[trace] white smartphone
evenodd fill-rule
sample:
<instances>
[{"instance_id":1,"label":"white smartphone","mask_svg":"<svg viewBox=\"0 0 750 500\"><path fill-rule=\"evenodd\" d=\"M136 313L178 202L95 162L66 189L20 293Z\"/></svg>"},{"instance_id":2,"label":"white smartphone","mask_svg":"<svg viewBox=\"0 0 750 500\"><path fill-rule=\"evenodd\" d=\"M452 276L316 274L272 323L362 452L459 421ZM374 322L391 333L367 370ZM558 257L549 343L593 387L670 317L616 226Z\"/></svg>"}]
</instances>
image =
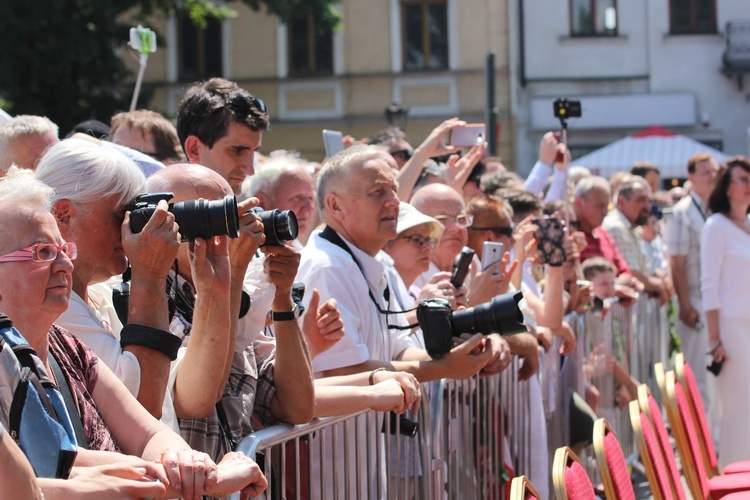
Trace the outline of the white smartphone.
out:
<instances>
[{"instance_id":1,"label":"white smartphone","mask_svg":"<svg viewBox=\"0 0 750 500\"><path fill-rule=\"evenodd\" d=\"M331 157L344 149L343 139L343 135L341 131L325 130L325 128L322 132L326 154L327 157Z\"/></svg>"},{"instance_id":2,"label":"white smartphone","mask_svg":"<svg viewBox=\"0 0 750 500\"><path fill-rule=\"evenodd\" d=\"M449 143L454 146L459 147L469 147L481 145L486 141L485 126L484 124L468 124L465 126L451 129Z\"/></svg>"},{"instance_id":3,"label":"white smartphone","mask_svg":"<svg viewBox=\"0 0 750 500\"><path fill-rule=\"evenodd\" d=\"M502 260L504 249L504 244L496 242L486 241L483 244L481 264L483 270L485 269L494 263Z\"/></svg>"}]
</instances>

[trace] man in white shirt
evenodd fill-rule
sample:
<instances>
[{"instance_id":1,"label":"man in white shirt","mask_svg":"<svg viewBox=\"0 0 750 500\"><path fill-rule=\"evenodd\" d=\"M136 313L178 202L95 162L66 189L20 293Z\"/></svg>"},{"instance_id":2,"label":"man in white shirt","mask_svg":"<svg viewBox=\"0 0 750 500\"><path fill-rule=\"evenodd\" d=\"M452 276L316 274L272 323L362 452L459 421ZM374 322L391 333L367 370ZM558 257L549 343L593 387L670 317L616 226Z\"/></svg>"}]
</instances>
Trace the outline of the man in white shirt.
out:
<instances>
[{"instance_id":1,"label":"man in white shirt","mask_svg":"<svg viewBox=\"0 0 750 500\"><path fill-rule=\"evenodd\" d=\"M383 262L388 256L381 250L386 243L397 236L398 198L392 158L379 148L356 145L332 157L319 173L316 193L323 221L328 225L324 232L313 234L303 252L297 279L305 282L308 289L318 288L322 300L336 297L345 327L345 335L336 345L313 360L313 371L331 375L355 373L382 367L413 373L421 382L443 378L467 378L503 354L502 347L477 335L439 359L433 360L425 351L414 346L407 334L395 327L405 327L405 321L392 305L396 303L390 296L392 289ZM477 346L485 346L477 353L471 354Z\"/></svg>"},{"instance_id":2,"label":"man in white shirt","mask_svg":"<svg viewBox=\"0 0 750 500\"><path fill-rule=\"evenodd\" d=\"M688 178L692 185L692 191L674 206L666 225L666 241L669 254L669 260L679 307L679 319L676 329L681 341L681 349L688 363L693 369L706 408L712 408L712 393L707 372L702 368L707 364L709 347L707 332L704 326L700 277L700 246L701 232L708 216L707 201L716 182L719 166L715 159L709 154L692 155L688 162Z\"/></svg>"}]
</instances>

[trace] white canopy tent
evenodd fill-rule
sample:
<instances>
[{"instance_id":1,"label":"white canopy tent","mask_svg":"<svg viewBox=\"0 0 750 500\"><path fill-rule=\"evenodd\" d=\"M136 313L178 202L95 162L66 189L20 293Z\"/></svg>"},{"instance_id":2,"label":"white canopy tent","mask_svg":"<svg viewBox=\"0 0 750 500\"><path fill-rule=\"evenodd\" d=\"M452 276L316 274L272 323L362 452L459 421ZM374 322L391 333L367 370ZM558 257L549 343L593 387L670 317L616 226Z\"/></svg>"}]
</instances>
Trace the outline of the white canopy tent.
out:
<instances>
[{"instance_id":1,"label":"white canopy tent","mask_svg":"<svg viewBox=\"0 0 750 500\"><path fill-rule=\"evenodd\" d=\"M690 156L697 153L708 153L713 155L719 163L727 160L729 156L690 138L659 127L652 127L631 136L626 137L572 161L571 165L581 165L589 168L594 174L609 177L618 171L629 171L632 165L639 161L650 161L660 170L662 178L682 178L686 177L687 162Z\"/></svg>"}]
</instances>

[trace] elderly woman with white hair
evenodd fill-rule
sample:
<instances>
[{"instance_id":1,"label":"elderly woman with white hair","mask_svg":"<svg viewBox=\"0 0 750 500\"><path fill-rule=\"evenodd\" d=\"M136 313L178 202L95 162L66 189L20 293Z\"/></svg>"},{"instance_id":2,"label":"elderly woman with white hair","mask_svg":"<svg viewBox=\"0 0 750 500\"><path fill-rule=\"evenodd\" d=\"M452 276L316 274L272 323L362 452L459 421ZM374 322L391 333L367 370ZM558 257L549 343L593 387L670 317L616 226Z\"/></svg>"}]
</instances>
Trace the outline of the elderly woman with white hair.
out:
<instances>
[{"instance_id":1,"label":"elderly woman with white hair","mask_svg":"<svg viewBox=\"0 0 750 500\"><path fill-rule=\"evenodd\" d=\"M73 282L73 261L77 256L77 243L63 239L51 211L52 189L17 169L11 169L9 176L0 183L0 231L4 236L0 241L0 307L36 352L58 387L68 386L72 406L84 424L89 451L80 452L75 465L87 465L127 461L129 455L160 463L166 473L161 478L170 488L169 494L194 499L207 492L221 496L243 488L249 493L258 494L266 487L266 481L256 464L240 453L227 456L218 467L206 454L191 450L181 437L160 423L142 407L108 368L77 338L53 323L67 309ZM59 367L58 371L51 370L52 359Z\"/></svg>"},{"instance_id":2,"label":"elderly woman with white hair","mask_svg":"<svg viewBox=\"0 0 750 500\"><path fill-rule=\"evenodd\" d=\"M145 192L145 178L135 163L117 151L104 148L97 143L79 139L67 139L49 149L35 172L35 177L54 189L52 210L63 238L77 242L78 257L72 277L73 292L68 310L63 312L57 322L91 348L147 410L174 430L178 430L177 418L202 418L211 412L222 391L230 335L229 302L230 272L226 237L208 240L196 239L190 253L191 270L200 298L194 303L194 318L189 345L182 348L182 331L171 332L166 282L176 258L180 242L179 229L165 201L161 200L140 233L132 233L128 208L136 196ZM104 282L126 271L129 262L131 271L127 325L122 326L112 304L112 290Z\"/></svg>"}]
</instances>

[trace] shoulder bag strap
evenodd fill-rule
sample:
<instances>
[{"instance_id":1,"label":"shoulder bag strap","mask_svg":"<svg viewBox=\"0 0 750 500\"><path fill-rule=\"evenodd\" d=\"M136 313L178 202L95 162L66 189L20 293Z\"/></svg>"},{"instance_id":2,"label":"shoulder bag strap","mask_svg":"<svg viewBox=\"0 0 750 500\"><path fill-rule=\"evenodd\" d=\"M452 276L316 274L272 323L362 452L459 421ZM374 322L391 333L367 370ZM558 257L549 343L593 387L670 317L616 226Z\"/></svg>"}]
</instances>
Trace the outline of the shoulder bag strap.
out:
<instances>
[{"instance_id":1,"label":"shoulder bag strap","mask_svg":"<svg viewBox=\"0 0 750 500\"><path fill-rule=\"evenodd\" d=\"M53 355L49 353L48 358L49 364L52 371L57 382L58 389L62 396L72 424L75 435L79 448L87 449L88 445L83 428L81 418L77 411L67 379L63 373L57 361Z\"/></svg>"}]
</instances>

